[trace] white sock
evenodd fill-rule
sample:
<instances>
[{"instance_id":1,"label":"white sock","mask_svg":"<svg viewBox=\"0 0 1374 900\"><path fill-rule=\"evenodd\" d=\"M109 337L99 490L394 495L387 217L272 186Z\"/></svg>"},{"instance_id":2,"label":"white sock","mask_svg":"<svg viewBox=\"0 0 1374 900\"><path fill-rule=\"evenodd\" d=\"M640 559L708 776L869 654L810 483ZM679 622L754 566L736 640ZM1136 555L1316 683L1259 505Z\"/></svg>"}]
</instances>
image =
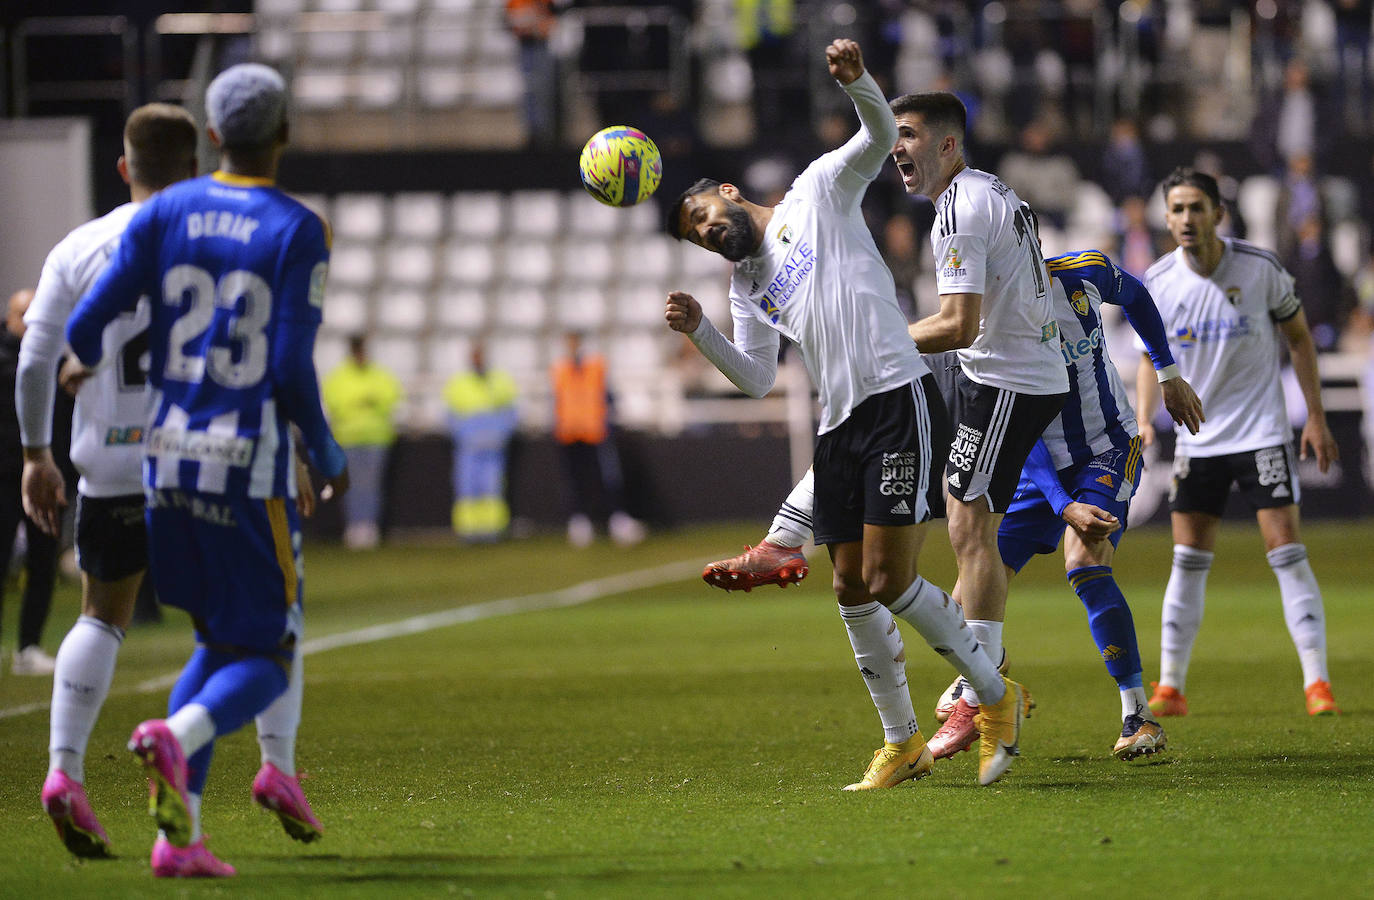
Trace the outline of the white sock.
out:
<instances>
[{"instance_id":1,"label":"white sock","mask_svg":"<svg viewBox=\"0 0 1374 900\"><path fill-rule=\"evenodd\" d=\"M203 794L193 793L187 791L187 805L191 820L191 844L199 841L202 837L201 814Z\"/></svg>"},{"instance_id":2,"label":"white sock","mask_svg":"<svg viewBox=\"0 0 1374 900\"><path fill-rule=\"evenodd\" d=\"M980 645L987 653L989 659L1001 662L1004 652L1002 641L1003 623L991 620L980 620L966 619L967 625L977 639ZM976 708L979 704L979 698L972 685L966 682L962 696L965 701Z\"/></svg>"},{"instance_id":3,"label":"white sock","mask_svg":"<svg viewBox=\"0 0 1374 900\"><path fill-rule=\"evenodd\" d=\"M1121 689L1120 693L1122 708L1122 721L1129 715L1140 715L1147 719L1154 719L1148 708L1148 700L1143 686Z\"/></svg>"},{"instance_id":4,"label":"white sock","mask_svg":"<svg viewBox=\"0 0 1374 900\"><path fill-rule=\"evenodd\" d=\"M295 776L295 742L301 719L303 692L303 653L297 648L290 670L287 689L255 719L262 762L272 764L288 776Z\"/></svg>"},{"instance_id":5,"label":"white sock","mask_svg":"<svg viewBox=\"0 0 1374 900\"><path fill-rule=\"evenodd\" d=\"M117 657L124 635L123 630L93 617L83 615L79 617L62 642L56 656L50 719L49 774L59 769L75 781L84 783L84 758L89 738L111 686Z\"/></svg>"},{"instance_id":6,"label":"white sock","mask_svg":"<svg viewBox=\"0 0 1374 900\"><path fill-rule=\"evenodd\" d=\"M1161 671L1160 684L1184 692L1191 651L1202 622L1207 576L1214 557L1212 553L1176 543L1174 550L1172 569L1163 600L1161 638Z\"/></svg>"},{"instance_id":7,"label":"white sock","mask_svg":"<svg viewBox=\"0 0 1374 900\"><path fill-rule=\"evenodd\" d=\"M977 639L964 620L962 609L949 595L918 575L911 585L890 607L894 615L912 624L935 651L949 660L986 702L996 703L1001 700L1005 690L1002 677L997 670L997 663L983 651Z\"/></svg>"},{"instance_id":8,"label":"white sock","mask_svg":"<svg viewBox=\"0 0 1374 900\"><path fill-rule=\"evenodd\" d=\"M166 719L166 724L178 741L187 759L215 739L216 730L214 721L207 707L196 703L188 703Z\"/></svg>"},{"instance_id":9,"label":"white sock","mask_svg":"<svg viewBox=\"0 0 1374 900\"><path fill-rule=\"evenodd\" d=\"M1329 681L1323 600L1318 584L1309 562L1305 545L1298 543L1290 543L1271 550L1266 555L1279 584L1285 617L1290 634L1301 660L1304 687L1318 680Z\"/></svg>"},{"instance_id":10,"label":"white sock","mask_svg":"<svg viewBox=\"0 0 1374 900\"><path fill-rule=\"evenodd\" d=\"M808 469L804 476L792 490L776 514L766 539L771 543L783 546L796 547L807 543L813 538L812 521L812 513L814 505L814 476L812 470Z\"/></svg>"},{"instance_id":11,"label":"white sock","mask_svg":"<svg viewBox=\"0 0 1374 900\"><path fill-rule=\"evenodd\" d=\"M895 620L887 608L875 601L868 604L852 607L841 606L840 610L858 666L880 715L886 741L896 744L905 741L917 732L918 727L907 683L903 640Z\"/></svg>"}]
</instances>

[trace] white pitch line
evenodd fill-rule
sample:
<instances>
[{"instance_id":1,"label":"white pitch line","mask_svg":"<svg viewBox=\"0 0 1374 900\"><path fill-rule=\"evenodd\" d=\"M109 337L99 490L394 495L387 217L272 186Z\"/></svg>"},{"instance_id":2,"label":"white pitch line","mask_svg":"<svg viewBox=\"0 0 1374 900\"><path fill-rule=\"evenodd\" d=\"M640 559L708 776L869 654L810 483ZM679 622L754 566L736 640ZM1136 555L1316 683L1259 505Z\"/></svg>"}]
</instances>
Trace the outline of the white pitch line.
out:
<instances>
[{"instance_id":1,"label":"white pitch line","mask_svg":"<svg viewBox=\"0 0 1374 900\"><path fill-rule=\"evenodd\" d=\"M507 598L457 607L307 640L302 643L299 651L307 655L431 631L441 628L497 617L576 606L609 596L689 578L700 571L701 562L681 561L656 567L588 581L552 591ZM144 680L128 690L113 692L122 696L150 693L169 688L179 676L178 672ZM0 709L0 720L50 709L48 701Z\"/></svg>"}]
</instances>

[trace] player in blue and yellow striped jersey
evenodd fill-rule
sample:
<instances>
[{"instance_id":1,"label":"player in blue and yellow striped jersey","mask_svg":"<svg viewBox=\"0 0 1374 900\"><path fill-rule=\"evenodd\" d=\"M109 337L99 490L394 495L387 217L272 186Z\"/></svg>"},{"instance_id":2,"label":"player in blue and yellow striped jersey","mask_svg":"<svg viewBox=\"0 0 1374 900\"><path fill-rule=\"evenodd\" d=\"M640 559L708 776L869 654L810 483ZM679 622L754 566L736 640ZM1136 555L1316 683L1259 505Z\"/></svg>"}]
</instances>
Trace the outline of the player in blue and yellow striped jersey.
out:
<instances>
[{"instance_id":1,"label":"player in blue and yellow striped jersey","mask_svg":"<svg viewBox=\"0 0 1374 900\"><path fill-rule=\"evenodd\" d=\"M323 416L313 361L314 338L320 322L330 234L322 219L272 186L287 136L285 82L269 67L245 63L222 72L208 87L206 102L210 137L223 150L219 172L170 187L145 204L131 220L109 267L69 318L67 340L87 368L102 363L101 330L145 295L152 297L149 380L158 397L146 442L144 474L151 571L160 600L190 613L198 643L169 698L169 718L140 723L129 744L148 769L160 830L151 860L156 875L233 875L233 869L206 851L199 830L200 801L215 738L243 726L284 691L302 623L302 569L292 427L298 428L310 459L326 478L326 495L347 489L347 464Z\"/></svg>"}]
</instances>

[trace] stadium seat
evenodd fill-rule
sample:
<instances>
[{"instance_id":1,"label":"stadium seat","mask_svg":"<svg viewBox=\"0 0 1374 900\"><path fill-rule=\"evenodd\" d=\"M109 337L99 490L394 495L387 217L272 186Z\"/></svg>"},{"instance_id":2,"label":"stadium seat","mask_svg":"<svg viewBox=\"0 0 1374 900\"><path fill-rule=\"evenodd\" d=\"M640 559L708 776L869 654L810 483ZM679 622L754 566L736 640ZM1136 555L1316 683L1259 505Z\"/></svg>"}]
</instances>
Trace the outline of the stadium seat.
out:
<instances>
[{"instance_id":1,"label":"stadium seat","mask_svg":"<svg viewBox=\"0 0 1374 900\"><path fill-rule=\"evenodd\" d=\"M399 237L433 240L439 239L444 227L444 197L435 192L398 193L392 200L391 219L393 233Z\"/></svg>"},{"instance_id":2,"label":"stadium seat","mask_svg":"<svg viewBox=\"0 0 1374 900\"><path fill-rule=\"evenodd\" d=\"M351 79L341 68L314 68L303 64L296 68L292 83L292 102L303 111L316 111L338 109L347 104L351 89Z\"/></svg>"},{"instance_id":3,"label":"stadium seat","mask_svg":"<svg viewBox=\"0 0 1374 900\"><path fill-rule=\"evenodd\" d=\"M496 272L496 250L493 244L485 241L462 238L456 238L449 241L444 250L444 274L450 280L457 283L484 286L492 281Z\"/></svg>"},{"instance_id":4,"label":"stadium seat","mask_svg":"<svg viewBox=\"0 0 1374 900\"><path fill-rule=\"evenodd\" d=\"M385 276L388 281L397 284L415 286L425 286L433 281L436 271L435 251L432 244L414 241L388 243L383 251Z\"/></svg>"},{"instance_id":5,"label":"stadium seat","mask_svg":"<svg viewBox=\"0 0 1374 900\"><path fill-rule=\"evenodd\" d=\"M451 208L451 229L455 234L473 237L494 238L500 234L505 222L505 202L502 195L496 192L461 192L454 195Z\"/></svg>"},{"instance_id":6,"label":"stadium seat","mask_svg":"<svg viewBox=\"0 0 1374 900\"><path fill-rule=\"evenodd\" d=\"M444 108L456 106L465 99L467 91L467 82L466 75L449 65L423 66L416 73L418 95L422 105L431 108Z\"/></svg>"},{"instance_id":7,"label":"stadium seat","mask_svg":"<svg viewBox=\"0 0 1374 900\"><path fill-rule=\"evenodd\" d=\"M323 324L330 331L337 334L351 334L364 331L369 323L368 306L366 297L361 291L334 287L331 281L331 285L327 290L323 311Z\"/></svg>"},{"instance_id":8,"label":"stadium seat","mask_svg":"<svg viewBox=\"0 0 1374 900\"><path fill-rule=\"evenodd\" d=\"M333 226L336 236L342 239L352 239L368 241L381 240L386 228L386 201L384 195L369 193L344 193L336 196L333 208Z\"/></svg>"},{"instance_id":9,"label":"stadium seat","mask_svg":"<svg viewBox=\"0 0 1374 900\"><path fill-rule=\"evenodd\" d=\"M483 108L513 107L523 98L524 82L520 72L513 62L507 62L483 71L482 76L474 83L472 98L474 105Z\"/></svg>"},{"instance_id":10,"label":"stadium seat","mask_svg":"<svg viewBox=\"0 0 1374 900\"><path fill-rule=\"evenodd\" d=\"M507 281L523 285L545 285L553 278L555 268L555 258L552 246L545 240L507 240L503 254L501 272Z\"/></svg>"},{"instance_id":11,"label":"stadium seat","mask_svg":"<svg viewBox=\"0 0 1374 900\"><path fill-rule=\"evenodd\" d=\"M485 327L488 321L487 291L474 287L455 285L445 285L435 294L435 316L439 325L447 328L469 333L474 333Z\"/></svg>"},{"instance_id":12,"label":"stadium seat","mask_svg":"<svg viewBox=\"0 0 1374 900\"><path fill-rule=\"evenodd\" d=\"M553 322L561 331L582 331L599 330L608 323L610 298L604 285L588 282L561 284L553 302Z\"/></svg>"},{"instance_id":13,"label":"stadium seat","mask_svg":"<svg viewBox=\"0 0 1374 900\"><path fill-rule=\"evenodd\" d=\"M314 360L317 371L323 373L331 371L339 365L347 354L347 340L342 332L330 332L322 329L317 338L315 344Z\"/></svg>"},{"instance_id":14,"label":"stadium seat","mask_svg":"<svg viewBox=\"0 0 1374 900\"><path fill-rule=\"evenodd\" d=\"M543 327L547 320L546 298L543 290L527 285L508 285L495 294L494 313L495 324L500 328L533 332Z\"/></svg>"},{"instance_id":15,"label":"stadium seat","mask_svg":"<svg viewBox=\"0 0 1374 900\"><path fill-rule=\"evenodd\" d=\"M380 365L391 370L403 383L414 378L420 371L420 354L416 353L417 348L415 338L411 335L382 334L371 337L369 341L369 354Z\"/></svg>"},{"instance_id":16,"label":"stadium seat","mask_svg":"<svg viewBox=\"0 0 1374 900\"><path fill-rule=\"evenodd\" d=\"M487 344L489 364L492 368L504 369L523 384L542 383L547 377L547 356L542 350L542 342L534 334L505 332L492 335Z\"/></svg>"},{"instance_id":17,"label":"stadium seat","mask_svg":"<svg viewBox=\"0 0 1374 900\"><path fill-rule=\"evenodd\" d=\"M678 252L679 260L679 269L684 277L713 277L719 279L723 285L728 284L732 269L730 263L717 254L706 251L699 247L684 241L674 243Z\"/></svg>"},{"instance_id":18,"label":"stadium seat","mask_svg":"<svg viewBox=\"0 0 1374 900\"><path fill-rule=\"evenodd\" d=\"M287 18L295 16L304 10L306 0L257 0L254 4L254 12L258 17L279 18Z\"/></svg>"},{"instance_id":19,"label":"stadium seat","mask_svg":"<svg viewBox=\"0 0 1374 900\"><path fill-rule=\"evenodd\" d=\"M269 63L288 61L294 62L296 51L296 34L287 21L264 20L257 30L254 36L255 47L257 55Z\"/></svg>"},{"instance_id":20,"label":"stadium seat","mask_svg":"<svg viewBox=\"0 0 1374 900\"><path fill-rule=\"evenodd\" d=\"M563 225L563 215L564 197L560 192L551 190L527 190L513 192L509 204L509 230L515 235L552 237Z\"/></svg>"},{"instance_id":21,"label":"stadium seat","mask_svg":"<svg viewBox=\"0 0 1374 900\"><path fill-rule=\"evenodd\" d=\"M620 255L608 241L588 238L566 240L561 243L558 253L558 270L562 279L591 282L608 282L618 274Z\"/></svg>"},{"instance_id":22,"label":"stadium seat","mask_svg":"<svg viewBox=\"0 0 1374 900\"><path fill-rule=\"evenodd\" d=\"M379 327L398 332L416 335L421 333L427 325L429 306L425 293L417 288L392 284L384 284L372 293L372 318Z\"/></svg>"},{"instance_id":23,"label":"stadium seat","mask_svg":"<svg viewBox=\"0 0 1374 900\"><path fill-rule=\"evenodd\" d=\"M302 56L308 63L321 65L346 64L356 53L358 32L341 30L312 30L303 32L299 35L299 45Z\"/></svg>"},{"instance_id":24,"label":"stadium seat","mask_svg":"<svg viewBox=\"0 0 1374 900\"><path fill-rule=\"evenodd\" d=\"M436 334L425 340L424 349L428 370L442 382L455 373L468 370L471 363L471 351L473 340L470 336L462 334Z\"/></svg>"},{"instance_id":25,"label":"stadium seat","mask_svg":"<svg viewBox=\"0 0 1374 900\"><path fill-rule=\"evenodd\" d=\"M624 276L633 279L648 279L658 281L668 281L677 274L675 249L671 237L651 233L638 233L624 241L620 250L620 255Z\"/></svg>"},{"instance_id":26,"label":"stadium seat","mask_svg":"<svg viewBox=\"0 0 1374 900\"><path fill-rule=\"evenodd\" d=\"M1275 247L1275 213L1280 186L1277 179L1268 175L1252 175L1242 180L1238 188L1237 205L1246 223L1248 239L1260 246L1271 249Z\"/></svg>"},{"instance_id":27,"label":"stadium seat","mask_svg":"<svg viewBox=\"0 0 1374 900\"><path fill-rule=\"evenodd\" d=\"M360 108L390 110L401 102L405 85L405 76L399 65L387 65L375 63L359 70L355 83L357 90L357 100Z\"/></svg>"},{"instance_id":28,"label":"stadium seat","mask_svg":"<svg viewBox=\"0 0 1374 900\"><path fill-rule=\"evenodd\" d=\"M609 238L625 225L623 211L600 202L584 191L577 191L570 195L567 207L567 211L570 228L574 234L602 238Z\"/></svg>"},{"instance_id":29,"label":"stadium seat","mask_svg":"<svg viewBox=\"0 0 1374 900\"><path fill-rule=\"evenodd\" d=\"M622 282L611 297L612 306L611 315L616 327L666 328L663 318L668 287L658 283L638 280ZM728 328L729 317L723 320ZM726 293L723 286L719 293ZM716 320L718 326L722 320Z\"/></svg>"},{"instance_id":30,"label":"stadium seat","mask_svg":"<svg viewBox=\"0 0 1374 900\"><path fill-rule=\"evenodd\" d=\"M356 287L366 287L375 281L378 269L375 249L372 244L345 240L337 240L331 252L329 282L333 284Z\"/></svg>"}]
</instances>

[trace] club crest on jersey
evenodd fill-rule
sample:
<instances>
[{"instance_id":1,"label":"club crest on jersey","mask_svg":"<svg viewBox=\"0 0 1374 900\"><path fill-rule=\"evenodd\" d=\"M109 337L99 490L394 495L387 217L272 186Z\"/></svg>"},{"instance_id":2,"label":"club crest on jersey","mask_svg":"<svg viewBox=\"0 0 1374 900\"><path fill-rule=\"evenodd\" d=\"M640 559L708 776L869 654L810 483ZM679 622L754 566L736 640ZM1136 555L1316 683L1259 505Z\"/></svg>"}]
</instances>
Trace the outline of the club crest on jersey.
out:
<instances>
[{"instance_id":1,"label":"club crest on jersey","mask_svg":"<svg viewBox=\"0 0 1374 900\"><path fill-rule=\"evenodd\" d=\"M957 247L951 246L947 251L943 269L941 275L946 278L961 277L966 275L967 271L964 267L964 262L958 251Z\"/></svg>"},{"instance_id":2,"label":"club crest on jersey","mask_svg":"<svg viewBox=\"0 0 1374 900\"><path fill-rule=\"evenodd\" d=\"M1238 286L1231 286L1225 289L1225 294L1228 301L1232 306L1237 306L1241 300L1242 292Z\"/></svg>"},{"instance_id":3,"label":"club crest on jersey","mask_svg":"<svg viewBox=\"0 0 1374 900\"><path fill-rule=\"evenodd\" d=\"M1188 349L1197 343L1197 338L1194 329L1190 326L1182 326L1175 331L1175 337L1180 346Z\"/></svg>"},{"instance_id":4,"label":"club crest on jersey","mask_svg":"<svg viewBox=\"0 0 1374 900\"><path fill-rule=\"evenodd\" d=\"M1076 290L1070 297L1070 302L1072 307L1077 315L1082 316L1087 314L1089 306L1089 301L1085 292L1081 290Z\"/></svg>"},{"instance_id":5,"label":"club crest on jersey","mask_svg":"<svg viewBox=\"0 0 1374 900\"><path fill-rule=\"evenodd\" d=\"M790 225L784 224L778 233L778 239L784 244L791 244L793 237L793 232Z\"/></svg>"}]
</instances>

